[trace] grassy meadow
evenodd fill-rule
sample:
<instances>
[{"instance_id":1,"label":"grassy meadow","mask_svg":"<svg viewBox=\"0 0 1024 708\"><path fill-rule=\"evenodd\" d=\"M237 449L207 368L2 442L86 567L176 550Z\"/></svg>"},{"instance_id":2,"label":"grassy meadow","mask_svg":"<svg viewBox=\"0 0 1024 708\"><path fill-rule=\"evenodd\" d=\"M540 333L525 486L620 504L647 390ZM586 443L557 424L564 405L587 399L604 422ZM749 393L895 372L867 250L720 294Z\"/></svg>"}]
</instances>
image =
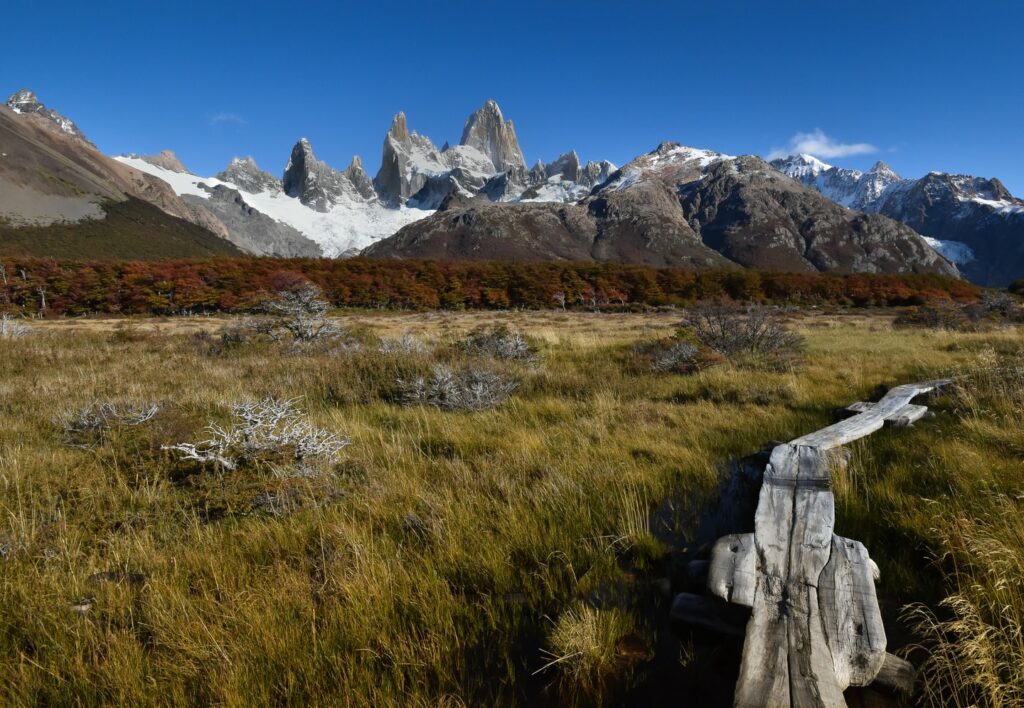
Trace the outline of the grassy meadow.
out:
<instances>
[{"instance_id":1,"label":"grassy meadow","mask_svg":"<svg viewBox=\"0 0 1024 708\"><path fill-rule=\"evenodd\" d=\"M15 705L227 705L280 704L403 706L649 704L668 695L674 704L711 705L708 670L691 693L681 688L688 667L712 666L713 640L673 636L666 623L671 596L685 585L684 563L727 528L713 528L732 461L824 426L834 409L901 383L956 374L958 386L930 404L937 416L906 430L886 429L853 445L853 463L836 481L837 533L863 541L877 564L891 650L905 648L923 672L916 700L929 705L1009 706L1024 700L1024 336L1018 327L969 333L893 328L890 314L792 314L788 327L807 338L804 352L783 364L729 359L690 374L656 374L637 364L633 345L671 335L679 314L499 313L359 314L336 317L361 347L296 348L264 341L222 344L217 331L233 321L214 318L115 321L71 320L40 324L22 338L0 342L0 703ZM316 474L283 474L273 465L242 465L232 471L189 461L162 446L200 441L211 421L227 426L232 402L293 398L314 425L350 439L334 464ZM491 409L459 412L402 403L395 382L421 376L440 360L454 369L481 366L519 383L508 399ZM67 435L66 418L98 401L159 406L145 423L109 426L86 438ZM531 360L497 360L455 346L468 331L503 323L523 332L537 352ZM427 351L380 352L377 341L407 333Z\"/></svg>"}]
</instances>

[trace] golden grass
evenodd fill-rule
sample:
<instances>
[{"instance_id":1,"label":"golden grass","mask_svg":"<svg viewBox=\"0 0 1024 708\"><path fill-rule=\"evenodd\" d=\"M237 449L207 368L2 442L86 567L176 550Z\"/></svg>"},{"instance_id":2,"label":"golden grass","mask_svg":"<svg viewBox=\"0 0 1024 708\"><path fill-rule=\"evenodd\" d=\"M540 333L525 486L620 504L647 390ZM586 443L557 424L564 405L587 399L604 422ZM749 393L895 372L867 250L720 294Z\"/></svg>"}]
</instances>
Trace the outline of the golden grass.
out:
<instances>
[{"instance_id":1,"label":"golden grass","mask_svg":"<svg viewBox=\"0 0 1024 708\"><path fill-rule=\"evenodd\" d=\"M870 397L877 387L1005 362L1021 349L1019 330L965 334L891 329L887 316L799 315L792 325L808 338L803 362L781 371L726 364L688 376L646 374L628 365L633 342L667 336L678 316L557 313L343 314L344 323L389 338L407 331L440 344L440 357L465 357L444 343L482 324L510 324L525 331L540 348L537 363L500 363L522 382L512 398L497 409L469 414L395 405L385 395L394 378L426 363L399 355L290 353L270 345L246 345L212 357L193 333L225 325L224 319L44 323L26 339L3 342L0 377L0 695L6 703L468 705L611 699L642 679L658 612L668 612L654 582L666 571L664 546L652 534L649 514L666 498L709 499L731 459L823 426L833 407ZM857 446L847 479L837 486L837 532L862 540L883 569L882 591L904 602L923 601L940 623L958 615L939 602L979 583L985 592L971 597L998 667L1022 656L993 612L1000 601L1024 607L1004 557L995 552L991 564L968 548L1020 547L1021 437L1020 401L1010 392L978 388L939 401L937 418L908 431L884 431ZM266 397L299 398L315 424L352 438L334 475L322 480L282 480L255 471L219 476L189 467L159 449L161 444L195 440L209 420L225 421L231 401ZM160 415L144 426L112 430L103 444L89 450L65 447L57 417L98 400L164 402ZM946 696L965 665L954 652L950 671L929 673L936 696ZM1007 697L1020 677L995 669ZM951 569L943 554L974 558Z\"/></svg>"}]
</instances>

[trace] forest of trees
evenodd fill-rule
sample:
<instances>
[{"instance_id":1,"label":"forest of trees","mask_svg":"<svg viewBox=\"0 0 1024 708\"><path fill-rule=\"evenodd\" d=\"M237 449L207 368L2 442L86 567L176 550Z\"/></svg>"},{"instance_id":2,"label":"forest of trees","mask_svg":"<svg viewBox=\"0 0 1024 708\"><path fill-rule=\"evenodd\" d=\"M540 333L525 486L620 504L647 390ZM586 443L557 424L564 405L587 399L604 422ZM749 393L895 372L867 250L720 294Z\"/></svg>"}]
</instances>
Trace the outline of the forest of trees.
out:
<instances>
[{"instance_id":1,"label":"forest of trees","mask_svg":"<svg viewBox=\"0 0 1024 708\"><path fill-rule=\"evenodd\" d=\"M722 299L787 304L858 307L915 305L942 300L971 301L979 297L981 289L964 281L932 275L899 275L812 273L781 273L738 269L692 270L599 263L508 263L423 261L419 260L230 258L125 262L0 258L0 310L29 315L139 314L164 315L252 311L272 294L310 280L320 287L332 304L339 307L413 309L630 309L686 305L699 300Z\"/></svg>"}]
</instances>

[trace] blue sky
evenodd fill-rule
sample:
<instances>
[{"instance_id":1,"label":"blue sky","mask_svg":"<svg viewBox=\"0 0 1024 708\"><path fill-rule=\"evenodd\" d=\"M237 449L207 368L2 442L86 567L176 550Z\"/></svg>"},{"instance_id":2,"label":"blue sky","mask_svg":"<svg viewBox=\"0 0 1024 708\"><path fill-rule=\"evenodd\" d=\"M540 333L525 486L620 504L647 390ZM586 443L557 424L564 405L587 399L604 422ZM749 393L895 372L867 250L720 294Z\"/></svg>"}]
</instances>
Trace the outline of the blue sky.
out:
<instances>
[{"instance_id":1,"label":"blue sky","mask_svg":"<svg viewBox=\"0 0 1024 708\"><path fill-rule=\"evenodd\" d=\"M492 96L514 122L528 163L575 148L583 159L609 159L619 164L667 139L735 154L767 154L807 140L831 163L864 169L880 158L908 177L934 169L1000 177L1018 196L1024 193L1024 52L1021 48L1024 2L969 3L938 1L699 2L479 2L254 2L5 0L0 69L4 93L30 86L48 104L74 119L101 148L110 154L174 149L192 171L211 175L233 156L252 154L263 167L279 175L297 138L309 137L319 157L340 168L359 153L372 175L379 165L382 140L394 113L404 109L413 128L440 143L458 140L468 114Z\"/></svg>"}]
</instances>

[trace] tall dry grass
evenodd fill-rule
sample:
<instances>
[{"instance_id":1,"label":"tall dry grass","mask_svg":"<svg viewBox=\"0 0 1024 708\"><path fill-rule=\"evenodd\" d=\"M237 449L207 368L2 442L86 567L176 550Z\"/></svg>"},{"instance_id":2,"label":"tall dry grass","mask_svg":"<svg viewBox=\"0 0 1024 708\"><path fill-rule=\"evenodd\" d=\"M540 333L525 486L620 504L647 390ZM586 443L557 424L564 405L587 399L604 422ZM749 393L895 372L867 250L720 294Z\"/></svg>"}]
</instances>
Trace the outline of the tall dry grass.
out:
<instances>
[{"instance_id":1,"label":"tall dry grass","mask_svg":"<svg viewBox=\"0 0 1024 708\"><path fill-rule=\"evenodd\" d=\"M876 386L933 377L968 365L989 348L1003 356L1020 341L1017 333L894 332L883 318L807 316L790 324L808 340L802 361L784 369L726 362L691 374L656 374L630 365L634 344L670 335L679 316L551 313L435 313L425 317L358 315L343 323L369 339L409 333L432 343L432 352L365 346L358 351L288 349L266 342L214 349L193 334L209 322L134 322L125 327L41 325L29 336L1 342L0 396L0 697L9 704L182 704L473 705L615 701L644 679L656 646L652 617L667 611L658 580L672 569L648 516L666 498L709 499L730 459L823 426L832 407L869 396ZM1009 421L986 413L994 403L982 399L976 408L947 400L937 420L864 449L849 495L841 496L837 531L864 540L884 570L884 588L906 600L926 598L927 553L942 550L933 520L982 487L1004 493L1019 442ZM313 426L351 439L334 468L314 478L283 477L256 465L225 472L180 460L160 446L196 440L209 423L229 424L232 401L300 398ZM504 324L520 330L539 351L535 361L486 360L519 385L501 405L473 413L399 404L393 382L427 374L436 362L461 368L489 355L457 346L467 331ZM139 426L110 426L92 447L68 447L56 419L99 401L159 404L161 412ZM675 538L693 534L698 508L671 521ZM924 496L940 506L924 513Z\"/></svg>"}]
</instances>

